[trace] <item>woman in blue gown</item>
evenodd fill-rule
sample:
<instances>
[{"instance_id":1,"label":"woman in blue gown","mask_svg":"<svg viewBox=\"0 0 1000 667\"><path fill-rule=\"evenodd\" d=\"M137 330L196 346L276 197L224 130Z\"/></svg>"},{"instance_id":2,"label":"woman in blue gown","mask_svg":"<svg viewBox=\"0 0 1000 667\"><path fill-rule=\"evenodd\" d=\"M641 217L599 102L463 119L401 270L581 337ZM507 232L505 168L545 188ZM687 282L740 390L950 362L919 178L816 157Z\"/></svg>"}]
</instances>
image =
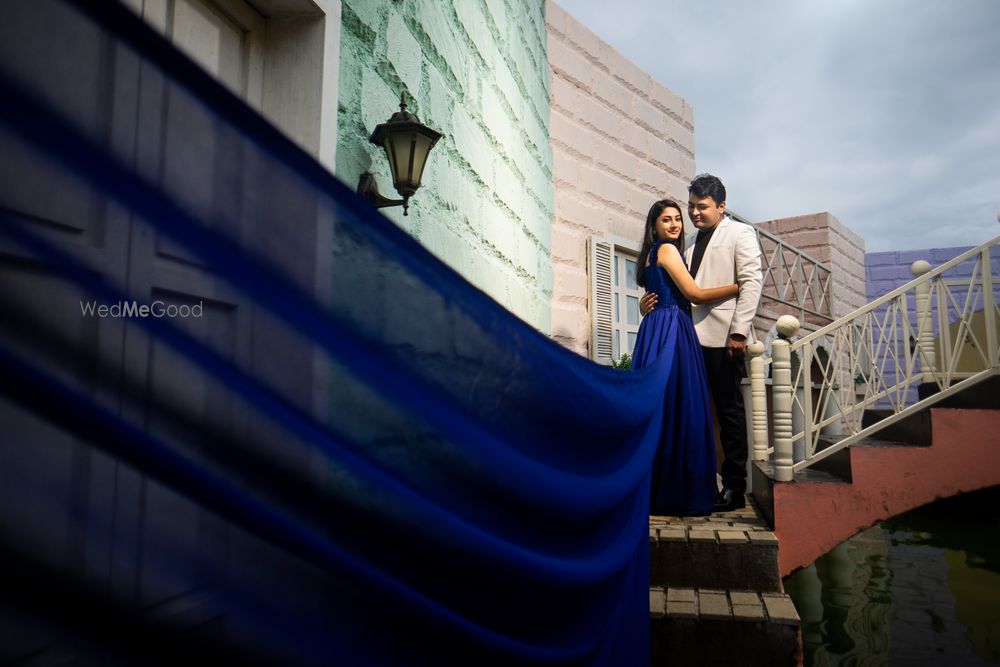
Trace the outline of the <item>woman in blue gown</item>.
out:
<instances>
[{"instance_id":1,"label":"woman in blue gown","mask_svg":"<svg viewBox=\"0 0 1000 667\"><path fill-rule=\"evenodd\" d=\"M633 368L638 369L663 360L668 354L673 360L672 368L664 393L664 406L660 440L653 462L650 504L650 513L656 515L693 516L710 514L717 494L715 444L706 375L702 353L691 318L690 303L704 303L730 298L738 294L737 284L705 289L698 288L684 263L683 220L680 205L670 199L654 202L648 213L636 279L639 285L657 294L656 306L642 319L633 351Z\"/></svg>"}]
</instances>

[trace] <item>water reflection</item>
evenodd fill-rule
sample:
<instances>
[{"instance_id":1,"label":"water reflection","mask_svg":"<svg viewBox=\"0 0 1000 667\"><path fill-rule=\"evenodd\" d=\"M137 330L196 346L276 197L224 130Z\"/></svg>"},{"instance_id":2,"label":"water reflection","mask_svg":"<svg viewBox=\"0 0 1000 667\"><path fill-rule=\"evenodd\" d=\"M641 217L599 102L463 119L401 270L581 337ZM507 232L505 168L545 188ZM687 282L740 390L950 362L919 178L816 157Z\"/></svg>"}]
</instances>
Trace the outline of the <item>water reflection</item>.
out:
<instances>
[{"instance_id":1,"label":"water reflection","mask_svg":"<svg viewBox=\"0 0 1000 667\"><path fill-rule=\"evenodd\" d=\"M794 601L802 620L805 665L1000 665L1000 487L928 505L864 531L785 580L785 588Z\"/></svg>"}]
</instances>

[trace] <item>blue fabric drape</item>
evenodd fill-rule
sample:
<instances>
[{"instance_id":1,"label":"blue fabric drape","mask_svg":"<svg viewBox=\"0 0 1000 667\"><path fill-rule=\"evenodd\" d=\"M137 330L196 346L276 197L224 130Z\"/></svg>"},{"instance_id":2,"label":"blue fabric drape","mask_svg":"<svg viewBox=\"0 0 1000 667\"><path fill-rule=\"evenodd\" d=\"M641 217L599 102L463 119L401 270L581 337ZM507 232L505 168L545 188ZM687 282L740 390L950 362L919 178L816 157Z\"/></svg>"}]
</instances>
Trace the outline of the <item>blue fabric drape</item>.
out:
<instances>
[{"instance_id":1,"label":"blue fabric drape","mask_svg":"<svg viewBox=\"0 0 1000 667\"><path fill-rule=\"evenodd\" d=\"M5 414L29 413L73 436L74 447L99 451L210 515L227 548L200 545L196 569L180 568L190 546L175 538L176 525L145 523L142 544L158 545L142 567L171 583L189 578L212 599L221 630L201 642L222 656L278 664L644 664L648 662L648 476L662 421L662 390L672 370L669 356L637 373L618 373L568 352L509 313L423 248L126 10L110 3L12 2L0 30L0 134L8 182L45 183L35 191L0 186L0 241L19 269L49 276L102 303L151 297L131 291L138 268L130 266L123 281L97 269L89 255L34 222L49 201L81 188L93 193L89 220L127 220L132 246L151 233L252 305L254 317L272 319L288 339L322 357L328 404L320 419L274 376L294 379L295 369L262 372L170 319L138 318L125 323L125 336L146 336L156 354L173 354L187 374L227 398L219 413L245 412L264 427L233 432L216 413L190 414L181 398L145 379L126 356L79 348L45 317L58 303L23 303L4 285L8 314L0 358ZM69 564L37 545L29 522L0 522L3 557L63 572L83 591L103 590L102 569ZM27 628L39 616L56 644L91 620L55 614L60 603L29 591L10 595L0 613ZM319 222L333 229L324 299L288 266L317 252L298 241L295 230ZM41 501L47 494L2 468L8 503ZM100 597L128 617L157 629L131 594ZM115 524L120 507L88 505L85 533ZM31 438L13 432L3 447L12 460ZM157 138L160 155L151 168L142 155L146 135ZM61 371L80 362L93 381L79 384ZM125 109L137 140L120 138ZM152 633L166 644L176 651L177 636ZM71 524L78 508L62 507ZM83 656L100 654L74 643Z\"/></svg>"}]
</instances>

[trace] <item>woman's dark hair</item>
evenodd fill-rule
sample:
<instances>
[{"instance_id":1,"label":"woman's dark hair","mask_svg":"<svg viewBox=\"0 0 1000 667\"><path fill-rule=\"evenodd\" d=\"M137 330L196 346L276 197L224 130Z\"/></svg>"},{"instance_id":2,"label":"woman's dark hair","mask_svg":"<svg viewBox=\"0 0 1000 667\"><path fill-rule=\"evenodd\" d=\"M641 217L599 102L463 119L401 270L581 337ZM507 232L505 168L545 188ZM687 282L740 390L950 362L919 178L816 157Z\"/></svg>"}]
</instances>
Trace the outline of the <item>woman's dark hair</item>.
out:
<instances>
[{"instance_id":1,"label":"woman's dark hair","mask_svg":"<svg viewBox=\"0 0 1000 667\"><path fill-rule=\"evenodd\" d=\"M647 216L639 258L636 268L636 281L639 286L645 287L645 268L646 260L656 239L656 228L655 224L665 208L675 208L683 218L682 209L679 203L671 199L664 199L655 202L651 207ZM677 247L683 257L685 249L684 232L682 227L681 233L677 239L669 242Z\"/></svg>"}]
</instances>

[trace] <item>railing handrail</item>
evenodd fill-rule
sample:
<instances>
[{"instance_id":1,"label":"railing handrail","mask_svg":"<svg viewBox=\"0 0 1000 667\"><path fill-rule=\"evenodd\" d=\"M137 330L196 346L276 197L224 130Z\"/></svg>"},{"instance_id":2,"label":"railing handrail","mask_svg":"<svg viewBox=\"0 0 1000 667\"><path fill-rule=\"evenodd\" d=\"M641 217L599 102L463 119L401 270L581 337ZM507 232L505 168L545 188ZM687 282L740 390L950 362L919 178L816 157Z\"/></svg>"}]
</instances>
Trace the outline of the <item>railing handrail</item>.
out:
<instances>
[{"instance_id":1,"label":"railing handrail","mask_svg":"<svg viewBox=\"0 0 1000 667\"><path fill-rule=\"evenodd\" d=\"M947 271L979 254L988 247L1000 243L1000 235L963 253L923 275L919 276L873 301L858 308L850 313L799 339L790 345L793 352L805 345L839 328L851 320L857 319L862 316L897 298L914 287L921 281L929 281Z\"/></svg>"},{"instance_id":2,"label":"railing handrail","mask_svg":"<svg viewBox=\"0 0 1000 667\"><path fill-rule=\"evenodd\" d=\"M774 233L755 225L757 233L765 236L781 245L785 246L793 251L797 254L807 259L826 271L832 273L832 269L825 263L797 247L782 239Z\"/></svg>"},{"instance_id":3,"label":"railing handrail","mask_svg":"<svg viewBox=\"0 0 1000 667\"><path fill-rule=\"evenodd\" d=\"M762 258L765 264L763 273L766 280L766 275L779 269L771 263L771 259L777 252L783 259L785 250L793 252L796 257L791 266L785 263L783 268L790 282L795 280L794 266L812 267L822 273L822 276L814 271L813 275L808 278L806 288L801 295L793 288L797 301L788 300L783 294L779 294L779 280L775 275L772 279L776 294L762 293L762 297L796 309L804 317L805 313L828 320L832 320L832 297L829 287L829 282L832 278L833 271L831 266L784 240L774 233L746 220L730 211L730 216L737 221L752 227L755 231ZM813 293L813 303L818 306L825 305L825 311L807 306L808 297L813 291L813 283L817 283L824 297L818 301ZM770 253L764 250L761 236L776 245ZM758 305L758 315L762 306L763 298ZM782 275L781 284L787 279Z\"/></svg>"},{"instance_id":4,"label":"railing handrail","mask_svg":"<svg viewBox=\"0 0 1000 667\"><path fill-rule=\"evenodd\" d=\"M773 343L771 359L760 358L764 351L761 344L751 351L751 390L757 395L765 392L763 366L772 363L773 444L767 447L767 429L754 428L754 459L763 461L773 452L775 479L789 482L796 473L901 419L1000 372L1000 313L994 289L992 249L1000 244L999 236L963 252L933 269L928 261L918 260L911 265L916 278L792 343L789 339L800 329L795 317L781 317L776 324L781 337ZM866 426L862 418L868 408L886 400L891 412ZM974 262L971 273L961 280L943 275L970 260ZM754 401L754 424L767 421L765 401ZM859 374L864 378L864 396L859 399L853 388L844 385ZM959 370L959 363L970 350L975 350L977 360L973 369ZM910 393L916 387L936 386L935 392L913 401ZM983 312L985 333L974 333L971 324L976 313ZM826 436L840 439L819 451L818 443ZM965 286L964 297L951 291L955 286ZM959 328L951 332L950 317L955 317ZM791 361L799 359L798 369L791 375ZM794 414L798 416L800 426L792 427ZM840 438L842 427L850 431ZM820 378L812 379L818 369Z\"/></svg>"}]
</instances>

